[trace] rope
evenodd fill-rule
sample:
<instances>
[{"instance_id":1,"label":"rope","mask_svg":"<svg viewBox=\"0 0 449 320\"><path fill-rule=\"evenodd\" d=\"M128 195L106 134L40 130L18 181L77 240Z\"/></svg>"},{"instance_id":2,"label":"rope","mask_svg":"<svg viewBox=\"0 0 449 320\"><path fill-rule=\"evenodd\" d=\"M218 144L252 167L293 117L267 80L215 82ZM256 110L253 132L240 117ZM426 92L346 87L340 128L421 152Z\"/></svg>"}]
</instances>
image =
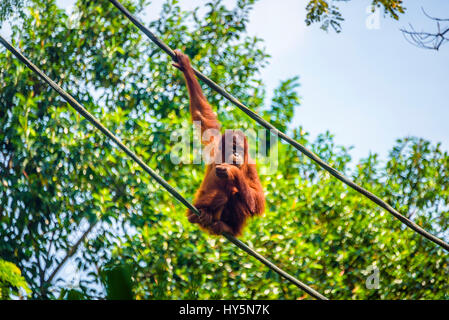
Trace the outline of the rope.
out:
<instances>
[{"instance_id":1,"label":"rope","mask_svg":"<svg viewBox=\"0 0 449 320\"><path fill-rule=\"evenodd\" d=\"M314 161L325 170L338 179L392 214L397 219L414 231L419 234L440 246L449 252L449 244L437 237L431 234L409 219L404 216L384 201L374 194L360 186L331 166L298 142L279 130L256 113L251 110L224 89L194 68L193 69L196 75L212 89L224 97L239 108L251 118L268 130L270 130L275 134ZM108 0L115 6L145 34L174 60L176 60L176 56L173 50L169 47L140 22L117 0Z\"/></svg>"},{"instance_id":2,"label":"rope","mask_svg":"<svg viewBox=\"0 0 449 320\"><path fill-rule=\"evenodd\" d=\"M191 204L167 182L152 169L147 165L133 152L125 145L112 133L105 127L80 104L32 63L23 55L19 52L0 35L0 42L22 62L48 84L79 113L110 139L131 158L136 162L174 197L195 214L200 215L198 209ZM230 234L224 233L224 237L241 249L258 260L277 273L310 295L321 300L327 300L327 298L278 267L276 265Z\"/></svg>"}]
</instances>

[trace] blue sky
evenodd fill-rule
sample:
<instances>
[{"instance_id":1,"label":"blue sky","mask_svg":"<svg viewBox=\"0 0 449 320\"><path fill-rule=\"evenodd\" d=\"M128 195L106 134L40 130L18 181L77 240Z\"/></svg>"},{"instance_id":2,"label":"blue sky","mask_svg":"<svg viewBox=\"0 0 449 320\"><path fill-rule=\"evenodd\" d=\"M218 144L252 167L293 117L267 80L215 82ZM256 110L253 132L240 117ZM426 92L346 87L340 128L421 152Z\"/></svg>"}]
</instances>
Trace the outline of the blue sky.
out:
<instances>
[{"instance_id":1,"label":"blue sky","mask_svg":"<svg viewBox=\"0 0 449 320\"><path fill-rule=\"evenodd\" d=\"M358 0L339 4L346 19L341 34L322 31L317 24L308 28L304 22L306 0L258 0L251 14L248 32L264 39L267 50L272 56L270 65L261 72L269 92L284 78L300 75L302 104L296 111L294 125L301 125L314 136L327 130L334 134L337 144L355 147L351 152L355 159L367 156L369 152L376 152L385 157L397 138L413 135L425 138L433 142L441 142L445 150L449 150L449 77L449 44L438 52L416 48L405 41L399 29L411 22L417 29L435 30L435 25L422 15L421 6L431 15L449 18L449 0L404 1L408 11L401 17L399 22L389 18L381 18L379 28L374 30L366 28L367 12L370 0ZM162 0L154 0L144 13L146 22L158 17ZM187 10L208 1L200 0L180 0L181 5ZM58 0L60 5L70 10L75 0ZM9 32L7 25L0 32L8 38ZM235 0L226 0L225 3L233 4Z\"/></svg>"},{"instance_id":2,"label":"blue sky","mask_svg":"<svg viewBox=\"0 0 449 320\"><path fill-rule=\"evenodd\" d=\"M341 34L323 32L318 26L306 27L304 23L305 11L305 1L289 0L278 1L262 0L257 4L253 13L249 31L265 39L268 50L273 56L272 62L263 75L270 87L274 87L279 79L297 74L301 77L302 106L297 110L294 122L315 135L326 130L335 134L337 143L355 147L351 154L357 159L365 156L370 152L377 152L384 158L397 138L412 135L426 138L434 142L442 142L444 150L449 150L449 77L449 45L438 52L416 48L404 40L399 28L411 23L418 28L436 29L422 14L421 5L425 2L425 9L430 14L449 18L449 0L405 1L408 9L398 22L391 19L381 19L379 30L371 30L366 27L368 1L353 1L341 5L346 20Z\"/></svg>"}]
</instances>

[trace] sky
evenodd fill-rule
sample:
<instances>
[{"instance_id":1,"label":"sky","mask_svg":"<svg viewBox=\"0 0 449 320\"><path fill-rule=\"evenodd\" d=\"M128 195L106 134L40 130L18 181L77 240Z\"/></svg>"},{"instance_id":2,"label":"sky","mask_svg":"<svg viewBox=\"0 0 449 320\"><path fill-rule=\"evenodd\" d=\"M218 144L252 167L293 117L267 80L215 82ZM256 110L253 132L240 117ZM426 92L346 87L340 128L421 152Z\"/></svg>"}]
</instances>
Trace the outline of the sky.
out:
<instances>
[{"instance_id":1,"label":"sky","mask_svg":"<svg viewBox=\"0 0 449 320\"><path fill-rule=\"evenodd\" d=\"M313 137L328 130L335 135L336 144L354 147L351 154L356 161L372 152L378 153L383 160L397 139L407 136L417 136L435 142L441 142L444 150L449 150L449 76L449 44L438 52L414 47L405 40L399 29L411 23L416 29L435 30L435 24L425 17L421 10L421 5L430 15L449 18L449 0L404 1L408 11L398 21L380 16L379 23L372 28L367 28L367 20L373 17L368 11L370 0L361 0L338 3L345 19L342 34L320 30L319 25L305 26L305 0L259 0L252 11L247 33L264 39L264 45L271 56L270 65L260 73L269 93L283 80L296 75L300 76L301 86L298 90L303 102L295 112L293 126L301 126ZM154 0L141 15L145 23L158 18L163 0ZM208 1L203 0L179 0L183 9L191 9ZM74 0L57 0L60 5L69 11L73 9ZM0 33L9 39L10 33L8 26L3 26ZM233 5L236 0L225 0L226 4Z\"/></svg>"}]
</instances>

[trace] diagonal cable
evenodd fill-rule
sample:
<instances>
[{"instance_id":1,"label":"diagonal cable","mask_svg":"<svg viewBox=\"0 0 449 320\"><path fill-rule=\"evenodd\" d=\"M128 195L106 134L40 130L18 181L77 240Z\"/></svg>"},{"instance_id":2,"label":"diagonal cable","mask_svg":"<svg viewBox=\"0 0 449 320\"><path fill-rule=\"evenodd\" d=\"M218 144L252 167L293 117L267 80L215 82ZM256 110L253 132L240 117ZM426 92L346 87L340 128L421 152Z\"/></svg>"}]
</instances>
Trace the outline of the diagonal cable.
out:
<instances>
[{"instance_id":1,"label":"diagonal cable","mask_svg":"<svg viewBox=\"0 0 449 320\"><path fill-rule=\"evenodd\" d=\"M147 164L125 145L112 133L104 126L78 102L47 76L24 56L19 52L0 35L0 42L12 53L31 70L39 76L79 113L110 139L131 158L136 162L174 197L195 214L200 215L198 209L191 204L167 182L152 169ZM261 262L284 278L315 298L323 300L327 300L327 298L286 272L264 257L255 251L247 245L230 234L224 233L223 236L238 247Z\"/></svg>"}]
</instances>

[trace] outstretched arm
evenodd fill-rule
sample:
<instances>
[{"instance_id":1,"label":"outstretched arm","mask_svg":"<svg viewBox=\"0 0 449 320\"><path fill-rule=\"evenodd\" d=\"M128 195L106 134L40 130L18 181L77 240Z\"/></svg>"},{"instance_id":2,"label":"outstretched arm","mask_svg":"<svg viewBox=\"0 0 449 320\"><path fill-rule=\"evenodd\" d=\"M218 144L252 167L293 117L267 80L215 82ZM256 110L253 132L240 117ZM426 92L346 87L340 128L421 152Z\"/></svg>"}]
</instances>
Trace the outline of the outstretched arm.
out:
<instances>
[{"instance_id":1,"label":"outstretched arm","mask_svg":"<svg viewBox=\"0 0 449 320\"><path fill-rule=\"evenodd\" d=\"M211 129L220 130L220 125L212 109L202 91L201 87L191 66L190 63L189 57L180 51L179 50L175 50L177 62L173 63L174 66L183 72L188 89L190 100L190 110L192 121L200 121L201 125L201 134L203 135L204 131ZM205 143L211 142L209 140Z\"/></svg>"}]
</instances>

